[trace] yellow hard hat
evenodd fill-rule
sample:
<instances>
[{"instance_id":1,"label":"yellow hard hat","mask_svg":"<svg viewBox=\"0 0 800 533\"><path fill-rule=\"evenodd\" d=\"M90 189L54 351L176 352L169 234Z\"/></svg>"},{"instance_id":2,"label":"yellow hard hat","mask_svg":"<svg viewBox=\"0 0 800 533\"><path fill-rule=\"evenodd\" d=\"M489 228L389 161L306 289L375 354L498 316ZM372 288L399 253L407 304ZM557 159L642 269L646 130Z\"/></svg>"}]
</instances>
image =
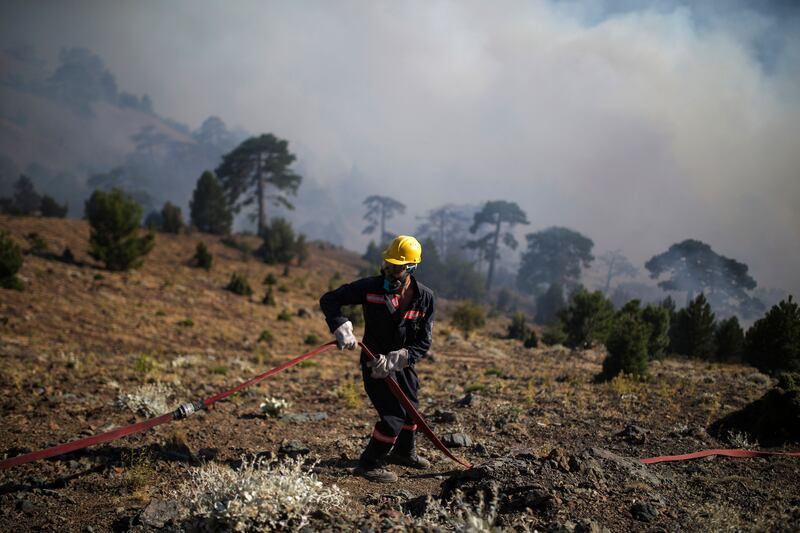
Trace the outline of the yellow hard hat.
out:
<instances>
[{"instance_id":1,"label":"yellow hard hat","mask_svg":"<svg viewBox=\"0 0 800 533\"><path fill-rule=\"evenodd\" d=\"M395 238L385 251L383 251L382 256L385 261L393 264L400 265L411 263L421 263L422 248L417 239L412 236L400 235Z\"/></svg>"}]
</instances>

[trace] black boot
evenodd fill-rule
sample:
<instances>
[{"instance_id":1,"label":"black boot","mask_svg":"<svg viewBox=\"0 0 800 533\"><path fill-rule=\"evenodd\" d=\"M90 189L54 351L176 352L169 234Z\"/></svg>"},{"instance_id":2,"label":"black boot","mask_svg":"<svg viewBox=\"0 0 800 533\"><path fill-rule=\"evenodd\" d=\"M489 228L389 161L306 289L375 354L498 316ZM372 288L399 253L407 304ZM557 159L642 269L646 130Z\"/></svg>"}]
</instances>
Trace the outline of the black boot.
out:
<instances>
[{"instance_id":1,"label":"black boot","mask_svg":"<svg viewBox=\"0 0 800 533\"><path fill-rule=\"evenodd\" d=\"M428 460L417 455L415 441L416 432L412 430L402 430L394 447L394 448L387 458L388 462L412 468L421 469L426 469L431 466Z\"/></svg>"},{"instance_id":2,"label":"black boot","mask_svg":"<svg viewBox=\"0 0 800 533\"><path fill-rule=\"evenodd\" d=\"M383 461L389 453L393 445L376 440L373 436L359 458L359 465L354 469L353 474L360 475L373 482L392 483L397 481L397 475L389 470L383 467Z\"/></svg>"}]
</instances>

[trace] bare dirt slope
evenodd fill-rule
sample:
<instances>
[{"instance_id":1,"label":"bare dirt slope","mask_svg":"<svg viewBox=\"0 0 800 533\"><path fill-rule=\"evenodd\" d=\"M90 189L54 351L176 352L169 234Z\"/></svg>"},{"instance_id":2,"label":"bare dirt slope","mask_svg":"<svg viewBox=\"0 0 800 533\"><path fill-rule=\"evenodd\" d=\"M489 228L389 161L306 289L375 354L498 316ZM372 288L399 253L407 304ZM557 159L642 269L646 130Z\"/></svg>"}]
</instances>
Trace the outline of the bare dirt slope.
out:
<instances>
[{"instance_id":1,"label":"bare dirt slope","mask_svg":"<svg viewBox=\"0 0 800 533\"><path fill-rule=\"evenodd\" d=\"M248 455L298 455L317 460L316 471L324 485L336 484L347 492L346 511L316 516L310 527L387 529L418 526L428 497L447 497L459 490L469 499L479 494L495 503L494 525L516 530L617 531L797 530L800 519L800 461L791 458L702 460L645 467L636 458L732 446L705 433L705 426L766 393L771 381L748 367L672 359L651 364L652 381L643 384L620 378L606 384L592 383L602 364L603 350L571 352L557 346L525 350L519 342L500 338L507 320L498 317L467 341L443 319L436 325L433 358L420 364L421 407L439 434L464 433L473 444L453 451L477 465L466 472L423 442L423 454L433 460L433 470L422 473L395 467L401 480L393 486L375 485L349 474L376 418L361 388L356 352L330 351L188 419L76 453L0 472L0 530L118 531L154 529L162 525L153 509L202 461L235 462ZM56 256L69 245L79 265L70 265L45 256L27 256L21 273L27 287L24 292L0 290L0 456L10 456L145 419L117 401L147 383L161 387L171 408L185 400L209 397L330 339L316 301L337 271L345 280L355 276L361 262L353 253L314 245L306 267L292 267L286 277L282 267L266 265L208 235L160 235L143 268L129 273L108 273L87 256L88 227L84 221L0 217L0 226L22 244L31 231L40 234ZM309 414L308 419L267 417L259 411L265 396L289 400L289 414ZM245 272L256 293L249 299L224 290L232 272ZM187 263L202 240L215 256L211 272L193 268ZM276 307L262 305L263 279L269 272L277 276ZM747 444L743 435L730 435L734 444ZM255 249L257 239L241 237Z\"/></svg>"}]
</instances>

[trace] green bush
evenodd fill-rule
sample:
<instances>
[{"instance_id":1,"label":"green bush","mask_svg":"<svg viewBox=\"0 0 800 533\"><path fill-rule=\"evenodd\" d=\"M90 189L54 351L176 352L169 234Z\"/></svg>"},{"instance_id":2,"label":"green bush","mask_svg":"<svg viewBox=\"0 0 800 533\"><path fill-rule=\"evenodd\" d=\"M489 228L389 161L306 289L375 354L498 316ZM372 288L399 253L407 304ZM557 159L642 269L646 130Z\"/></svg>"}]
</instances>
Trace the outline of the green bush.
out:
<instances>
[{"instance_id":1,"label":"green bush","mask_svg":"<svg viewBox=\"0 0 800 533\"><path fill-rule=\"evenodd\" d=\"M745 360L762 371L772 374L782 371L800 372L800 308L790 295L787 300L782 301L771 308L764 317L756 321L748 331L745 338Z\"/></svg>"},{"instance_id":2,"label":"green bush","mask_svg":"<svg viewBox=\"0 0 800 533\"><path fill-rule=\"evenodd\" d=\"M60 259L63 263L73 264L75 263L75 259L74 255L69 246L66 246L62 252Z\"/></svg>"},{"instance_id":3,"label":"green bush","mask_svg":"<svg viewBox=\"0 0 800 533\"><path fill-rule=\"evenodd\" d=\"M321 339L320 338L317 334L312 332L312 333L307 334L304 341L306 345L317 345L321 343Z\"/></svg>"},{"instance_id":4,"label":"green bush","mask_svg":"<svg viewBox=\"0 0 800 533\"><path fill-rule=\"evenodd\" d=\"M262 330L257 341L258 342L264 342L270 345L272 344L274 340L274 336L270 331L266 330Z\"/></svg>"},{"instance_id":5,"label":"green bush","mask_svg":"<svg viewBox=\"0 0 800 533\"><path fill-rule=\"evenodd\" d=\"M525 339L524 343L524 347L529 349L538 347L538 338L535 331L531 330L529 335L527 339Z\"/></svg>"},{"instance_id":6,"label":"green bush","mask_svg":"<svg viewBox=\"0 0 800 533\"><path fill-rule=\"evenodd\" d=\"M96 190L85 204L85 210L91 229L89 255L95 259L103 262L108 270L122 271L140 266L145 255L150 252L154 244L154 237L151 232L142 237L138 236L138 229L142 214L142 210L138 203L119 189L115 188L110 193Z\"/></svg>"},{"instance_id":7,"label":"green bush","mask_svg":"<svg viewBox=\"0 0 800 533\"><path fill-rule=\"evenodd\" d=\"M559 322L546 327L542 335L542 342L549 346L562 345L566 342L567 336L563 329L563 325Z\"/></svg>"},{"instance_id":8,"label":"green bush","mask_svg":"<svg viewBox=\"0 0 800 533\"><path fill-rule=\"evenodd\" d=\"M740 361L744 350L744 332L740 325L736 315L724 320L720 321L717 325L715 333L716 359L722 361Z\"/></svg>"},{"instance_id":9,"label":"green bush","mask_svg":"<svg viewBox=\"0 0 800 533\"><path fill-rule=\"evenodd\" d=\"M470 333L476 329L482 327L485 323L485 312L483 308L469 301L465 301L458 304L454 307L450 314L450 319L453 326L461 331L466 339Z\"/></svg>"},{"instance_id":10,"label":"green bush","mask_svg":"<svg viewBox=\"0 0 800 533\"><path fill-rule=\"evenodd\" d=\"M23 263L23 256L20 248L10 237L6 232L0 230L0 287L7 289L22 290L23 284L16 275Z\"/></svg>"},{"instance_id":11,"label":"green bush","mask_svg":"<svg viewBox=\"0 0 800 533\"><path fill-rule=\"evenodd\" d=\"M161 213L161 229L163 232L177 234L183 230L185 226L181 209L170 202L166 202L163 207Z\"/></svg>"},{"instance_id":12,"label":"green bush","mask_svg":"<svg viewBox=\"0 0 800 533\"><path fill-rule=\"evenodd\" d=\"M47 253L48 247L45 239L35 232L30 232L26 237L27 240L30 246L28 253L35 255L41 255Z\"/></svg>"},{"instance_id":13,"label":"green bush","mask_svg":"<svg viewBox=\"0 0 800 533\"><path fill-rule=\"evenodd\" d=\"M669 309L659 305L648 304L642 311L642 319L650 326L651 330L650 337L648 341L648 352L650 359L660 359L664 357L669 347L670 342L669 333L671 321L671 317Z\"/></svg>"},{"instance_id":14,"label":"green bush","mask_svg":"<svg viewBox=\"0 0 800 533\"><path fill-rule=\"evenodd\" d=\"M207 271L211 269L213 261L213 256L208 249L205 243L199 242L196 247L196 251L193 258L193 262L196 267L205 269Z\"/></svg>"},{"instance_id":15,"label":"green bush","mask_svg":"<svg viewBox=\"0 0 800 533\"><path fill-rule=\"evenodd\" d=\"M648 358L648 345L651 333L651 327L642 317L637 301L635 306L626 306L618 312L606 343L608 354L603 363L601 378L608 380L621 373L638 377L643 377L647 376Z\"/></svg>"},{"instance_id":16,"label":"green bush","mask_svg":"<svg viewBox=\"0 0 800 533\"><path fill-rule=\"evenodd\" d=\"M515 339L523 341L526 341L530 335L531 330L527 324L525 314L521 312L515 312L512 316L511 322L508 327L507 337L511 339Z\"/></svg>"},{"instance_id":17,"label":"green bush","mask_svg":"<svg viewBox=\"0 0 800 533\"><path fill-rule=\"evenodd\" d=\"M253 291L247 279L243 274L237 273L233 273L227 286L226 289L239 295L245 296L249 296L253 294Z\"/></svg>"},{"instance_id":18,"label":"green bush","mask_svg":"<svg viewBox=\"0 0 800 533\"><path fill-rule=\"evenodd\" d=\"M270 286L267 290L263 299L262 298L262 303L269 306L275 306L276 302L274 296L272 287Z\"/></svg>"},{"instance_id":19,"label":"green bush","mask_svg":"<svg viewBox=\"0 0 800 533\"><path fill-rule=\"evenodd\" d=\"M277 277L272 273L268 273L265 277L262 283L265 285L269 286L273 286L277 284Z\"/></svg>"},{"instance_id":20,"label":"green bush","mask_svg":"<svg viewBox=\"0 0 800 533\"><path fill-rule=\"evenodd\" d=\"M40 210L41 216L45 217L64 218L68 211L68 206L66 203L63 205L57 203L55 199L46 194L41 197Z\"/></svg>"},{"instance_id":21,"label":"green bush","mask_svg":"<svg viewBox=\"0 0 800 533\"><path fill-rule=\"evenodd\" d=\"M716 352L714 344L715 316L703 293L700 293L686 308L679 310L676 314L675 322L670 328L670 342L672 351L681 354L709 360L713 358Z\"/></svg>"},{"instance_id":22,"label":"green bush","mask_svg":"<svg viewBox=\"0 0 800 533\"><path fill-rule=\"evenodd\" d=\"M557 313L567 337L565 342L570 348L586 347L595 342L604 343L609 335L613 323L614 311L613 306L610 301L606 299L601 291L589 292L582 288L572 296L569 306Z\"/></svg>"},{"instance_id":23,"label":"green bush","mask_svg":"<svg viewBox=\"0 0 800 533\"><path fill-rule=\"evenodd\" d=\"M281 217L277 217L272 220L270 225L265 228L264 232L262 246L259 250L259 255L263 258L265 262L270 264L281 263L287 264L295 258L301 265L308 253L304 235L296 237L293 229L289 221Z\"/></svg>"},{"instance_id":24,"label":"green bush","mask_svg":"<svg viewBox=\"0 0 800 533\"><path fill-rule=\"evenodd\" d=\"M291 321L293 317L293 314L286 308L285 308L277 315L277 320L282 321Z\"/></svg>"},{"instance_id":25,"label":"green bush","mask_svg":"<svg viewBox=\"0 0 800 533\"><path fill-rule=\"evenodd\" d=\"M356 305L352 305L342 306L342 315L349 319L354 326L355 327L363 326L364 324L362 305L354 304Z\"/></svg>"}]
</instances>

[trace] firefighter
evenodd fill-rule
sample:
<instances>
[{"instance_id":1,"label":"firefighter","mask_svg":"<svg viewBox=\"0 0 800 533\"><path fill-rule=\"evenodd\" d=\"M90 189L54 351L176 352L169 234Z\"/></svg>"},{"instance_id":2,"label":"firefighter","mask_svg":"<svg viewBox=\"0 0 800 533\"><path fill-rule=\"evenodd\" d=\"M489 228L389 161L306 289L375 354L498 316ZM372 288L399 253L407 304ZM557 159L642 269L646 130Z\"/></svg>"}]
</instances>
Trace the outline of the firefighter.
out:
<instances>
[{"instance_id":1,"label":"firefighter","mask_svg":"<svg viewBox=\"0 0 800 533\"><path fill-rule=\"evenodd\" d=\"M434 295L430 289L415 279L414 273L421 261L422 250L419 242L412 236L399 235L383 252L381 275L360 279L324 294L320 300L321 309L340 349L355 349L357 342L350 319L342 315L341 306L361 304L366 328L362 342L377 358L371 363L362 349L360 363L365 390L379 416L379 420L375 425L369 442L361 455L354 473L376 482L396 482L397 475L384 467L387 462L420 469L428 468L431 463L417 454L415 445L416 425L410 415L392 393L384 379L389 375L394 378L411 402L417 407L419 382L414 364L425 356L432 343L432 329L434 317Z\"/></svg>"}]
</instances>

